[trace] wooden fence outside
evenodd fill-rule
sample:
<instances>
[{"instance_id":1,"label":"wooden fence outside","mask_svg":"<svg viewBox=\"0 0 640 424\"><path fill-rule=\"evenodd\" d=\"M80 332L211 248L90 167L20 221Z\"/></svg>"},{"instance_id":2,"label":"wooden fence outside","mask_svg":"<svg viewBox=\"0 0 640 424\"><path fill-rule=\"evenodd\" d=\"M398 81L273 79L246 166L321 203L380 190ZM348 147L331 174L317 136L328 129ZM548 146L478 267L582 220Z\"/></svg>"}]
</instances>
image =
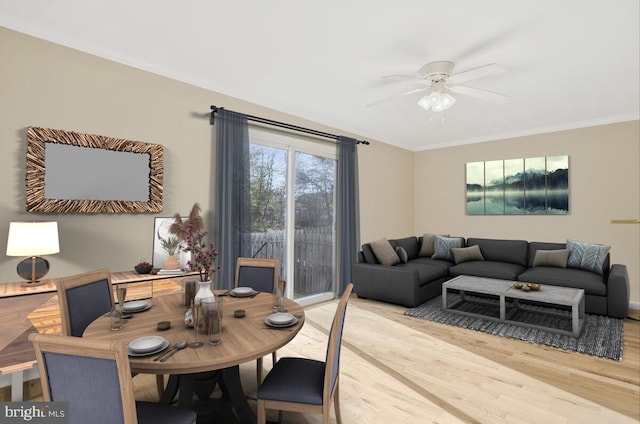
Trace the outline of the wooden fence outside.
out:
<instances>
[{"instance_id":1,"label":"wooden fence outside","mask_svg":"<svg viewBox=\"0 0 640 424\"><path fill-rule=\"evenodd\" d=\"M334 263L332 250L333 238L332 228L313 228L295 230L294 239L294 298L332 291L333 287ZM250 237L251 252L260 258L278 258L284 264L285 254L284 248L285 242L285 235L284 231L252 233ZM280 271L282 276L284 266Z\"/></svg>"}]
</instances>

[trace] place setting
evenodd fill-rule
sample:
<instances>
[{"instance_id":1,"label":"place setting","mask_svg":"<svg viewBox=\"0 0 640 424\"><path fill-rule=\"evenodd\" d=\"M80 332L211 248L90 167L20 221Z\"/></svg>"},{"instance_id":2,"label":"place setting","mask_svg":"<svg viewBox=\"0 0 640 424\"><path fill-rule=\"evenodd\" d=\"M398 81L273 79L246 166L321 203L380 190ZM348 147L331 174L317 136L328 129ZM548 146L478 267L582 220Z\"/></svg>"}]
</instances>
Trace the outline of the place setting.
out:
<instances>
[{"instance_id":1,"label":"place setting","mask_svg":"<svg viewBox=\"0 0 640 424\"><path fill-rule=\"evenodd\" d=\"M264 322L267 326L268 329L285 329L293 326L298 323L298 317L290 313L286 312L275 312L265 318Z\"/></svg>"},{"instance_id":2,"label":"place setting","mask_svg":"<svg viewBox=\"0 0 640 424\"><path fill-rule=\"evenodd\" d=\"M123 303L122 309L124 313L137 313L145 311L151 308L153 306L145 300L137 300L135 301L128 301Z\"/></svg>"},{"instance_id":3,"label":"place setting","mask_svg":"<svg viewBox=\"0 0 640 424\"><path fill-rule=\"evenodd\" d=\"M242 298L249 297L255 297L259 292L255 290L251 287L236 287L228 292L229 296Z\"/></svg>"},{"instance_id":4,"label":"place setting","mask_svg":"<svg viewBox=\"0 0 640 424\"><path fill-rule=\"evenodd\" d=\"M128 344L126 349L129 356L139 357L152 355L163 351L169 346L170 342L162 336L147 336L135 339Z\"/></svg>"}]
</instances>

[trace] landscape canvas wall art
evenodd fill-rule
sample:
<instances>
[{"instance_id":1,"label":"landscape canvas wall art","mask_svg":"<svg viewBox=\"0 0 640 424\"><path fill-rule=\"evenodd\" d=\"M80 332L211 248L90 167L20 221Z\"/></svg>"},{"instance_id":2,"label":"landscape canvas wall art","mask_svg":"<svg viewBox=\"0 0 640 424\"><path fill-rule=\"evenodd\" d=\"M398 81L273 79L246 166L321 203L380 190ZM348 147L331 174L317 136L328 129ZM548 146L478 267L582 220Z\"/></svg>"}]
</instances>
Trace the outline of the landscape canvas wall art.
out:
<instances>
[{"instance_id":1,"label":"landscape canvas wall art","mask_svg":"<svg viewBox=\"0 0 640 424\"><path fill-rule=\"evenodd\" d=\"M466 215L565 215L569 213L569 156L556 156L473 162L466 163Z\"/></svg>"}]
</instances>

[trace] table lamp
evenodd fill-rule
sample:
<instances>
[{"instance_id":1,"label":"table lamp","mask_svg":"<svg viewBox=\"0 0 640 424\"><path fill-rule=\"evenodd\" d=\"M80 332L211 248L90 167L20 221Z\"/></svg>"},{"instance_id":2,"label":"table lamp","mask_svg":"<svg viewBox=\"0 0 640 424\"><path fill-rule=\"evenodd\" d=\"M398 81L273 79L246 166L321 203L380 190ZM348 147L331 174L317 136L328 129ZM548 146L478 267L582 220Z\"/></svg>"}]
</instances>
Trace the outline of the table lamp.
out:
<instances>
[{"instance_id":1,"label":"table lamp","mask_svg":"<svg viewBox=\"0 0 640 424\"><path fill-rule=\"evenodd\" d=\"M44 284L45 283L37 281L49 272L49 262L39 255L45 255L54 254L59 252L59 243L57 222L10 222L6 254L8 256L26 256L17 266L17 272L20 277L28 281L22 283L22 287L32 287Z\"/></svg>"}]
</instances>

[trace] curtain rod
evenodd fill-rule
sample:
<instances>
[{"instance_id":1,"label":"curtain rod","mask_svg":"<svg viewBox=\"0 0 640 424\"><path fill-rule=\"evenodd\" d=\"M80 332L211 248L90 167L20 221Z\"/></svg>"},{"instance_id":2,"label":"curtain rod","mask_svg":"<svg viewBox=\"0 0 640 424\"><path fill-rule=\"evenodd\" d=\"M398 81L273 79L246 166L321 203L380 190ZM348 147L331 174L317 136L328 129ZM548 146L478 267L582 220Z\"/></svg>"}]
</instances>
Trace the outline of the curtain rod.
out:
<instances>
[{"instance_id":1,"label":"curtain rod","mask_svg":"<svg viewBox=\"0 0 640 424\"><path fill-rule=\"evenodd\" d=\"M287 129L299 132L318 136L338 140L339 136L332 134L311 129L290 124L268 119L250 115L245 115L247 120L264 124ZM210 124L214 126L214 116L217 111L225 109L225 108L212 105L211 106ZM369 145L370 142L363 140L356 140L357 144Z\"/></svg>"}]
</instances>

